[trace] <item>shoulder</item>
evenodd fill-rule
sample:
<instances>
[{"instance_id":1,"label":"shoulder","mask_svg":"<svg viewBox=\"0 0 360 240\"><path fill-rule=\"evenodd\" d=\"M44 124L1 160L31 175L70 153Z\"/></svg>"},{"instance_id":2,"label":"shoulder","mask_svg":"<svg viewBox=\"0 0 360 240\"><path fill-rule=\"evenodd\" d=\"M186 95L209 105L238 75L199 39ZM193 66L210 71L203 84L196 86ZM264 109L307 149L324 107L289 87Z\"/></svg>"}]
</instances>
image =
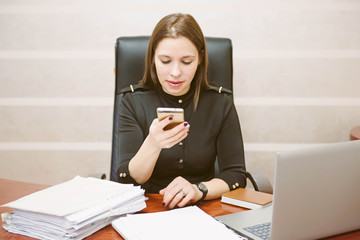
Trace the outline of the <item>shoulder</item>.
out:
<instances>
[{"instance_id":1,"label":"shoulder","mask_svg":"<svg viewBox=\"0 0 360 240\"><path fill-rule=\"evenodd\" d=\"M205 93L205 97L206 95L213 99L223 99L227 101L225 102L231 102L233 97L232 92L230 89L225 88L221 86L215 86L211 85L206 89Z\"/></svg>"},{"instance_id":2,"label":"shoulder","mask_svg":"<svg viewBox=\"0 0 360 240\"><path fill-rule=\"evenodd\" d=\"M119 96L119 100L122 104L132 106L136 106L147 103L148 102L152 102L156 100L157 96L157 95L153 89L149 87L141 85L135 84L134 85L130 85L120 90Z\"/></svg>"},{"instance_id":3,"label":"shoulder","mask_svg":"<svg viewBox=\"0 0 360 240\"><path fill-rule=\"evenodd\" d=\"M221 86L220 87L216 86L210 85L208 89L207 88L207 92L211 92L213 93L215 92L221 94L230 94L231 96L232 92L232 91L228 89Z\"/></svg>"},{"instance_id":4,"label":"shoulder","mask_svg":"<svg viewBox=\"0 0 360 240\"><path fill-rule=\"evenodd\" d=\"M146 86L137 84L133 84L121 89L120 92L122 94L138 92L142 92L151 90L151 88Z\"/></svg>"},{"instance_id":5,"label":"shoulder","mask_svg":"<svg viewBox=\"0 0 360 240\"><path fill-rule=\"evenodd\" d=\"M203 104L207 106L210 105L214 107L217 107L221 109L226 109L233 104L233 98L232 91L226 88L219 86L221 87L215 86L209 86L203 93L200 97L201 103L198 105Z\"/></svg>"}]
</instances>

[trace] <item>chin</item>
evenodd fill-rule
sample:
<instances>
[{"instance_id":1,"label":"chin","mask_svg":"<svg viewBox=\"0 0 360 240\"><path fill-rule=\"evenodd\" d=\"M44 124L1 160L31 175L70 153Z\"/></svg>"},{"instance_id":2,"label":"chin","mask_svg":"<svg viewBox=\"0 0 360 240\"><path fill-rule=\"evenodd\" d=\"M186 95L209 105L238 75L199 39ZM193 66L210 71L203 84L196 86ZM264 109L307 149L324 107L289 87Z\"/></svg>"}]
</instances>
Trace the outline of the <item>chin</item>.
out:
<instances>
[{"instance_id":1,"label":"chin","mask_svg":"<svg viewBox=\"0 0 360 240\"><path fill-rule=\"evenodd\" d=\"M178 91L170 91L169 94L175 96L179 96L184 94L180 94L182 93Z\"/></svg>"},{"instance_id":2,"label":"chin","mask_svg":"<svg viewBox=\"0 0 360 240\"><path fill-rule=\"evenodd\" d=\"M171 89L164 89L165 92L171 95L177 96L180 95L184 95L182 94L183 90Z\"/></svg>"}]
</instances>

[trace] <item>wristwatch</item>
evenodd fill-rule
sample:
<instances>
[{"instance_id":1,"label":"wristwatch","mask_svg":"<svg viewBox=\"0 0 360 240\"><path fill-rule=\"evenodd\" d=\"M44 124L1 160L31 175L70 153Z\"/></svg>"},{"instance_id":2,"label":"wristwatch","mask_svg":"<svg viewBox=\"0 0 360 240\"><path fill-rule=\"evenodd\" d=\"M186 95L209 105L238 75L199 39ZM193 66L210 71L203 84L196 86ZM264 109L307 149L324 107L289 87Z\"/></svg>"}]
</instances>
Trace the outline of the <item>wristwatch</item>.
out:
<instances>
[{"instance_id":1,"label":"wristwatch","mask_svg":"<svg viewBox=\"0 0 360 240\"><path fill-rule=\"evenodd\" d=\"M202 197L201 198L198 202L204 200L208 192L208 190L205 184L201 182L197 184L198 189L203 193Z\"/></svg>"}]
</instances>

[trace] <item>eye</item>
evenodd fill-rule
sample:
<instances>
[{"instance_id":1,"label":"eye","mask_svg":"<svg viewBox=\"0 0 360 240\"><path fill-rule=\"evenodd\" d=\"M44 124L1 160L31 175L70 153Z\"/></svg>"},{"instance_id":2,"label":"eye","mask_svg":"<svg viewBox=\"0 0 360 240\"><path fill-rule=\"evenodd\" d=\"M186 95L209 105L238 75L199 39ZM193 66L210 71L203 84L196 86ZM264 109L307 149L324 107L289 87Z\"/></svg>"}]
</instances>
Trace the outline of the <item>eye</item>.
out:
<instances>
[{"instance_id":1,"label":"eye","mask_svg":"<svg viewBox=\"0 0 360 240\"><path fill-rule=\"evenodd\" d=\"M166 64L170 63L170 60L162 60L160 61L164 64Z\"/></svg>"},{"instance_id":2,"label":"eye","mask_svg":"<svg viewBox=\"0 0 360 240\"><path fill-rule=\"evenodd\" d=\"M193 62L191 61L182 61L182 63L186 65L189 65Z\"/></svg>"}]
</instances>

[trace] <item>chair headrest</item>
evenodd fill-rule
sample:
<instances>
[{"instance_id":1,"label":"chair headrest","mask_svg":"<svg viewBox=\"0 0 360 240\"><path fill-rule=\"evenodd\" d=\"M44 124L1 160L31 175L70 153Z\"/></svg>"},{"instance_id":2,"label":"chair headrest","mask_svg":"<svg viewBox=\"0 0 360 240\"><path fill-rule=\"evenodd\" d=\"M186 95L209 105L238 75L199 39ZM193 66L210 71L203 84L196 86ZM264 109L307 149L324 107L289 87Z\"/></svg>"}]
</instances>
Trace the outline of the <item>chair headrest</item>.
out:
<instances>
[{"instance_id":1,"label":"chair headrest","mask_svg":"<svg viewBox=\"0 0 360 240\"><path fill-rule=\"evenodd\" d=\"M136 36L132 37L119 37L116 42L115 49L115 60L116 68L115 72L116 78L116 94L120 94L120 90L132 84L138 83L142 78L144 71L145 57L149 41L149 36ZM227 38L205 37L206 41L209 61L208 72L208 80L211 85L220 86L232 90L233 84L232 47L231 39Z\"/></svg>"}]
</instances>

